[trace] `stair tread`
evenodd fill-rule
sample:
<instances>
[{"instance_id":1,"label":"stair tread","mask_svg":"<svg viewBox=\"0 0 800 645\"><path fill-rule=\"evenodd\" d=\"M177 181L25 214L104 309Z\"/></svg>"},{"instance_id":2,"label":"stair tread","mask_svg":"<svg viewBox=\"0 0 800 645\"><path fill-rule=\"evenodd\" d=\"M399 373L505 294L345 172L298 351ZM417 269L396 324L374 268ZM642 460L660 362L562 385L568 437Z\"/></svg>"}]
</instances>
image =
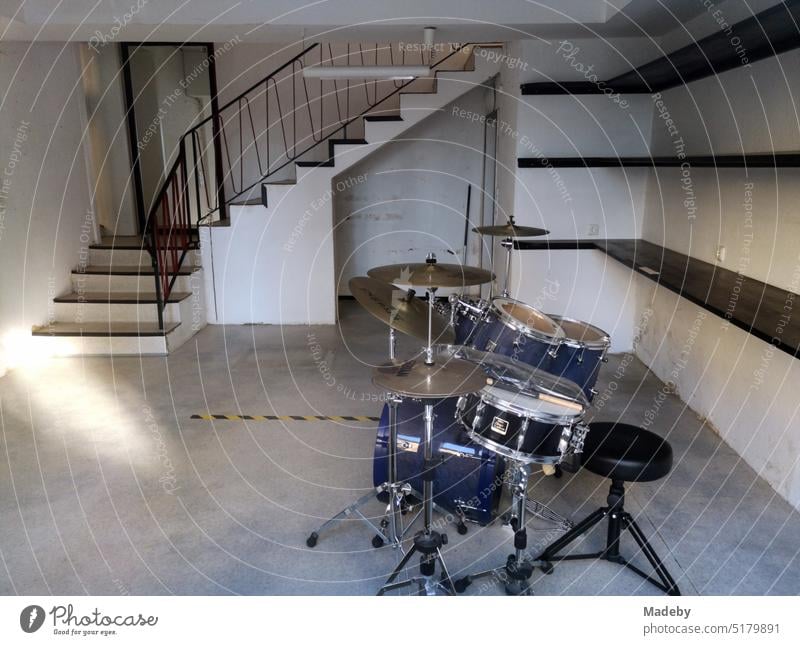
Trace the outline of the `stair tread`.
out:
<instances>
[{"instance_id":1,"label":"stair tread","mask_svg":"<svg viewBox=\"0 0 800 645\"><path fill-rule=\"evenodd\" d=\"M380 122L392 122L403 121L403 117L398 114L383 115L379 114L373 115L366 115L363 119L367 121Z\"/></svg>"},{"instance_id":2,"label":"stair tread","mask_svg":"<svg viewBox=\"0 0 800 645\"><path fill-rule=\"evenodd\" d=\"M118 322L84 322L80 323L68 322L55 322L49 325L34 328L32 332L34 336L98 337L131 337L164 336L179 326L178 322L165 323L165 330L158 329L158 323Z\"/></svg>"},{"instance_id":3,"label":"stair tread","mask_svg":"<svg viewBox=\"0 0 800 645\"><path fill-rule=\"evenodd\" d=\"M122 304L155 304L157 301L155 292L94 292L80 293L73 292L54 298L54 302L59 303L99 303ZM191 296L191 292L172 292L169 297L168 302L179 302Z\"/></svg>"},{"instance_id":4,"label":"stair tread","mask_svg":"<svg viewBox=\"0 0 800 645\"><path fill-rule=\"evenodd\" d=\"M100 242L95 244L91 244L90 248L94 249L137 250L144 249L143 241L140 236L113 236L111 237L102 237Z\"/></svg>"},{"instance_id":5,"label":"stair tread","mask_svg":"<svg viewBox=\"0 0 800 645\"><path fill-rule=\"evenodd\" d=\"M335 163L331 160L327 160L323 161L299 161L295 164L300 167L333 167Z\"/></svg>"},{"instance_id":6,"label":"stair tread","mask_svg":"<svg viewBox=\"0 0 800 645\"><path fill-rule=\"evenodd\" d=\"M72 274L103 275L146 275L153 276L153 270L151 266L119 265L88 265L83 270L73 269ZM183 266L176 274L183 276L190 275L200 267L187 267ZM176 272L171 271L170 274L174 276Z\"/></svg>"},{"instance_id":7,"label":"stair tread","mask_svg":"<svg viewBox=\"0 0 800 645\"><path fill-rule=\"evenodd\" d=\"M95 250L114 250L118 251L135 250L147 252L147 244L145 244L140 236L118 236L114 237L103 237L100 242L91 244L90 243L89 248ZM171 245L167 248L174 249L178 249L182 250L184 246Z\"/></svg>"}]
</instances>

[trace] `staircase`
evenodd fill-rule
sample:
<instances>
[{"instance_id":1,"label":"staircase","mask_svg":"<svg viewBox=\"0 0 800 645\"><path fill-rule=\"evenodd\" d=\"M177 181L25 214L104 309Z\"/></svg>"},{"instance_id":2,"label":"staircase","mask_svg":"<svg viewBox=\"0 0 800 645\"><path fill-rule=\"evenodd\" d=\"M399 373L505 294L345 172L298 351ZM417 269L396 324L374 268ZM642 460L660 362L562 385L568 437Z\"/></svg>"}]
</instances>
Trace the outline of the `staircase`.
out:
<instances>
[{"instance_id":1,"label":"staircase","mask_svg":"<svg viewBox=\"0 0 800 645\"><path fill-rule=\"evenodd\" d=\"M206 324L205 287L202 266L224 268L213 274L214 323L335 323L335 290L327 282L333 274L332 200L323 198L314 213L315 222L301 231L304 244L319 245L322 268L315 277L304 260L289 262L290 276L309 278L304 287L322 294L309 299L309 308L286 303L269 283L288 267L285 261L278 267L280 245L297 231L297 218L322 196L329 195L334 177L477 85L487 83L498 71L488 58L475 56L475 45L455 46L446 52L420 61L433 71L429 77L406 80L371 80L357 83L319 80L319 93L312 97L303 71L310 65L348 67L355 57L363 65L412 63L391 48L377 45L365 53L362 47L335 54L330 46L312 45L186 132L181 139L174 162L147 215L147 228L143 237L107 237L90 246L88 263L72 271L72 291L53 299L53 322L33 329L33 335L51 346L49 353L59 355L163 355L180 346ZM251 293L250 312L240 290L255 273L265 279L264 293ZM275 223L266 243L276 250L251 249L252 242L262 240L268 223ZM379 61L388 54L392 61Z\"/></svg>"},{"instance_id":2,"label":"staircase","mask_svg":"<svg viewBox=\"0 0 800 645\"><path fill-rule=\"evenodd\" d=\"M72 270L72 290L53 299L53 323L32 329L37 342L48 344L51 355L164 355L178 347L206 324L202 268L198 267L199 253L193 251L177 270L175 284L164 304L161 317L164 324L159 323L159 298L156 292L154 270L151 255L144 247L142 237L104 237L100 243L89 245L87 263Z\"/></svg>"},{"instance_id":3,"label":"staircase","mask_svg":"<svg viewBox=\"0 0 800 645\"><path fill-rule=\"evenodd\" d=\"M329 195L348 168L477 86L491 81L499 73L494 58L475 55L475 47L452 56L452 69L437 70L435 77L410 82L391 97L348 126L348 137L332 137L317 147L315 159L302 158L295 161L292 176L275 181L268 177L259 184L260 197L255 190L230 204L227 225L204 228L200 231L204 267L215 266L215 322L231 324L263 323L268 324L334 324L336 320L335 266L333 252L333 200ZM295 251L301 245L315 250L311 264L308 256ZM242 298L242 289L248 289L248 298Z\"/></svg>"}]
</instances>

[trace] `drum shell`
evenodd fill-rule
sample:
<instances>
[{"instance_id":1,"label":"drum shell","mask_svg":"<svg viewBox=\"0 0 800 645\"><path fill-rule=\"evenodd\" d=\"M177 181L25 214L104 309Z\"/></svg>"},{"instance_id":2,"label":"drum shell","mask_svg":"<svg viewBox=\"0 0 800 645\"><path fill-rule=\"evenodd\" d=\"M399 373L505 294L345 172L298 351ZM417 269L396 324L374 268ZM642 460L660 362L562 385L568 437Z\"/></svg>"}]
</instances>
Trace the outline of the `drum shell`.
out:
<instances>
[{"instance_id":1,"label":"drum shell","mask_svg":"<svg viewBox=\"0 0 800 645\"><path fill-rule=\"evenodd\" d=\"M595 394L594 388L599 375L599 371L606 353L606 348L590 348L562 343L555 352L555 356L549 356L547 361L542 364L541 368L555 376L566 378L577 384L584 392L587 398L591 402Z\"/></svg>"},{"instance_id":2,"label":"drum shell","mask_svg":"<svg viewBox=\"0 0 800 645\"><path fill-rule=\"evenodd\" d=\"M497 511L502 488L504 461L493 452L470 440L462 425L455 418L457 398L436 400L434 409L433 456L444 458L437 468L433 486L435 503L456 515L460 507L467 519L485 525L492 521ZM423 460L421 441L424 431L424 404L405 399L397 408L398 442L397 463L399 480L410 483L416 492L421 493L423 488L422 478ZM386 481L388 473L389 415L388 405L384 405L377 433L373 465L373 481L376 487Z\"/></svg>"},{"instance_id":3,"label":"drum shell","mask_svg":"<svg viewBox=\"0 0 800 645\"><path fill-rule=\"evenodd\" d=\"M473 335L473 345L475 349L490 352L496 352L535 367L544 367L549 359L549 352L557 347L556 343L526 335L519 330L509 327L490 310Z\"/></svg>"},{"instance_id":4,"label":"drum shell","mask_svg":"<svg viewBox=\"0 0 800 645\"><path fill-rule=\"evenodd\" d=\"M566 452L571 434L572 423L558 423L518 415L481 400L480 395L473 394L462 397L460 404L462 408L461 418L463 423L470 428L473 437L477 436L476 442L486 441L488 451L493 446L497 446L500 454L525 463L555 464L561 461Z\"/></svg>"}]
</instances>

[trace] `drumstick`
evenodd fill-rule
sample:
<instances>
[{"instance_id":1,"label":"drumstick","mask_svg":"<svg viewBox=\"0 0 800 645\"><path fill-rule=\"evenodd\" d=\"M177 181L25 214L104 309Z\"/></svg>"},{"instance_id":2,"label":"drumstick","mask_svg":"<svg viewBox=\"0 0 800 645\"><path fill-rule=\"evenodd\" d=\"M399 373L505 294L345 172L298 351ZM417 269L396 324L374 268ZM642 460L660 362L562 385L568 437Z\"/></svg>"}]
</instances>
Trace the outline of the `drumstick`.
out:
<instances>
[{"instance_id":1,"label":"drumstick","mask_svg":"<svg viewBox=\"0 0 800 645\"><path fill-rule=\"evenodd\" d=\"M583 406L578 403L559 398L551 395L543 394L539 394L538 397L541 400L551 403L559 405L565 407L570 408L577 411L581 411L584 409Z\"/></svg>"},{"instance_id":2,"label":"drumstick","mask_svg":"<svg viewBox=\"0 0 800 645\"><path fill-rule=\"evenodd\" d=\"M572 409L580 412L584 410L584 407L579 403L571 401L550 395L538 393L535 394L531 393L534 397L544 401ZM495 381L490 376L486 380L488 385L493 385Z\"/></svg>"}]
</instances>

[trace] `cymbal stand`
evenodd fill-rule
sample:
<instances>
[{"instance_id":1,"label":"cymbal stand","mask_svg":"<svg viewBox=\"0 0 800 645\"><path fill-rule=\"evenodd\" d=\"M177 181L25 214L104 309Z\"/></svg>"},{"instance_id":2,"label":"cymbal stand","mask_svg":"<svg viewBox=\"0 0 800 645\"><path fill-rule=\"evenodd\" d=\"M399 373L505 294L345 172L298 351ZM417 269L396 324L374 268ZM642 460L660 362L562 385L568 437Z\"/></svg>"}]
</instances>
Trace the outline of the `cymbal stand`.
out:
<instances>
[{"instance_id":1,"label":"cymbal stand","mask_svg":"<svg viewBox=\"0 0 800 645\"><path fill-rule=\"evenodd\" d=\"M465 576L454 583L455 590L460 593L464 592L475 580L486 577L492 577L505 585L506 591L509 595L532 595L529 581L536 566L544 567L545 563L530 558L526 552L527 548L527 542L526 513L528 506L526 498L529 474L527 465L511 460L512 478L510 484L512 492L512 504L510 524L514 532L514 542L515 552L509 555L505 565Z\"/></svg>"},{"instance_id":2,"label":"cymbal stand","mask_svg":"<svg viewBox=\"0 0 800 645\"><path fill-rule=\"evenodd\" d=\"M447 542L447 535L432 529L433 515L433 482L438 461L434 461L432 454L433 416L433 404L426 402L424 416L423 455L424 459L423 474L423 514L424 528L415 534L412 546L389 576L377 595L383 595L387 592L397 590L407 586L418 585L418 595L455 595L456 591L444 561L441 549ZM399 582L393 582L405 569L411 558L418 553L420 556L419 575ZM442 571L440 578L436 578L436 562L441 563Z\"/></svg>"},{"instance_id":3,"label":"cymbal stand","mask_svg":"<svg viewBox=\"0 0 800 645\"><path fill-rule=\"evenodd\" d=\"M402 400L397 394L389 392L387 398L389 409L389 434L387 480L370 492L360 498L326 521L318 528L310 534L306 541L308 547L313 548L317 544L320 534L337 523L353 516L368 526L375 534L372 539L372 547L379 548L388 542L394 548L403 551L402 542L407 531L413 524L419 512L404 529L401 514L409 507L405 498L413 492L410 484L398 481L397 468L397 445L398 441L397 424L397 407ZM380 525L376 525L372 520L361 512L360 508L374 499L378 495L388 496L387 507Z\"/></svg>"},{"instance_id":4,"label":"cymbal stand","mask_svg":"<svg viewBox=\"0 0 800 645\"><path fill-rule=\"evenodd\" d=\"M424 406L424 431L422 444L423 454L423 529L415 534L412 547L404 556L378 592L378 596L411 585L418 585L418 595L455 595L456 591L444 561L441 549L447 542L447 534L432 529L434 508L433 497L433 485L436 469L441 460L433 458L433 401L426 398ZM425 362L429 365L434 365L432 342L432 319L435 288L428 288L428 336L425 351ZM405 569L409 561L417 552L420 556L419 575L399 582L393 582ZM441 565L442 571L440 578L436 579L436 565L438 561Z\"/></svg>"},{"instance_id":5,"label":"cymbal stand","mask_svg":"<svg viewBox=\"0 0 800 645\"><path fill-rule=\"evenodd\" d=\"M511 251L513 248L513 239L509 237L504 239L500 242L500 245L505 248L507 253L506 258L506 264L503 290L501 295L505 298L509 297L509 281L511 257Z\"/></svg>"}]
</instances>

